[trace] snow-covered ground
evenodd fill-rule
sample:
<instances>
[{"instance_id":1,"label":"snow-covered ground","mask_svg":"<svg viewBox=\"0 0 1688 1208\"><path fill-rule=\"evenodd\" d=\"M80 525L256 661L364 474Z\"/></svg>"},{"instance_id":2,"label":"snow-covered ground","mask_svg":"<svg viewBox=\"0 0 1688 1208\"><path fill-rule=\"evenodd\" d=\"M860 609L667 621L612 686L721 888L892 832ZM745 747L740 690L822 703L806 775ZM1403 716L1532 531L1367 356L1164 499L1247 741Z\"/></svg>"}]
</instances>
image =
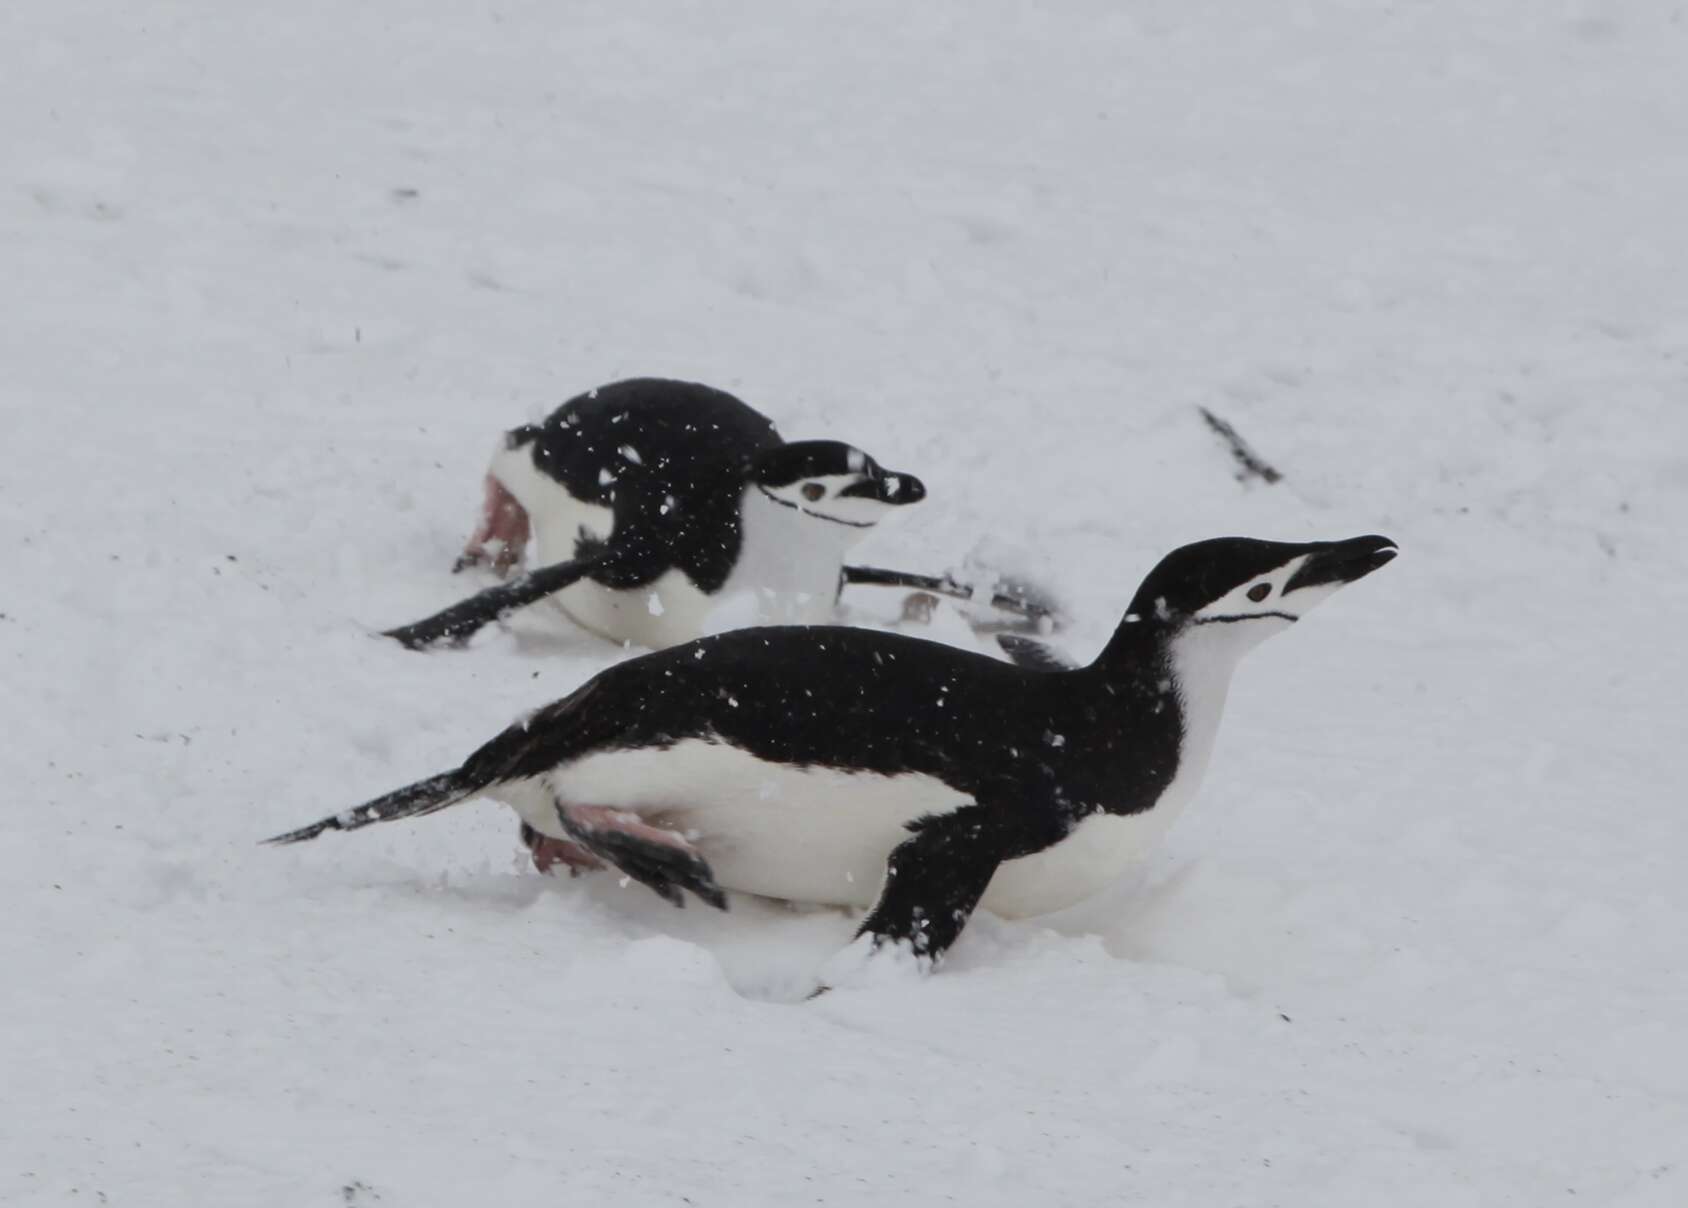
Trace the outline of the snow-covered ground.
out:
<instances>
[{"instance_id":1,"label":"snow-covered ground","mask_svg":"<svg viewBox=\"0 0 1688 1208\"><path fill-rule=\"evenodd\" d=\"M10 0L0 11L0 761L0 1203L36 1205L935 1204L1679 1206L1688 1202L1688 813L1684 807L1688 594L1688 11L1679 0L1253 4L1245 0L666 5L640 0L235 4ZM597 382L653 372L735 389L797 436L840 436L924 477L932 497L861 551L878 563L937 570L975 551L1042 569L1072 602L1071 651L1094 651L1152 560L1182 541L1226 532L1296 539L1388 532L1405 552L1242 667L1206 791L1140 877L1058 919L975 922L940 975L788 1001L851 930L849 918L736 901L731 915L670 910L636 887L536 877L517 856L513 817L490 804L280 852L255 840L449 765L519 711L560 695L619 652L539 617L454 652L419 657L369 634L445 603L495 433ZM1278 487L1240 486L1195 406L1223 413L1288 475ZM856 620L894 616L895 598L855 595Z\"/></svg>"}]
</instances>

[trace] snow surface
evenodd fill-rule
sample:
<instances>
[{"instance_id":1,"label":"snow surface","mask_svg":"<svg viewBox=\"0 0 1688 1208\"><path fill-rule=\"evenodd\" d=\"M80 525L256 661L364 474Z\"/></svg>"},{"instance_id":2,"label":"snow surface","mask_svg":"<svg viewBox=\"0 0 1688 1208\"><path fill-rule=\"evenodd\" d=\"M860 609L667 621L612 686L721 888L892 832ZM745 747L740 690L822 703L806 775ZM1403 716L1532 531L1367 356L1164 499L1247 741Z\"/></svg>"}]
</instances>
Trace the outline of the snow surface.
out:
<instances>
[{"instance_id":1,"label":"snow surface","mask_svg":"<svg viewBox=\"0 0 1688 1208\"><path fill-rule=\"evenodd\" d=\"M0 9L0 636L8 804L0 813L0 1203L157 1205L784 1204L1508 1205L1688 1203L1688 812L1684 811L1688 476L1688 11L1680 1L1254 4L1241 0L660 5L641 0L235 4L11 0ZM925 479L932 498L862 548L877 563L936 571L986 547L1048 576L1073 604L1070 650L1094 651L1151 561L1184 540L1231 532L1296 539L1388 532L1404 555L1244 663L1205 792L1140 877L1056 920L974 923L943 973L789 1001L850 934L850 919L739 900L730 915L671 910L637 887L536 877L516 855L513 818L490 804L278 852L254 841L449 765L519 711L560 695L618 652L536 617L464 651L419 657L369 635L445 604L496 433L593 384L645 372L692 377L742 393L794 437L837 436ZM1226 416L1287 474L1278 487L1241 486L1195 406ZM896 599L863 592L857 619L894 618ZM974 641L952 614L934 632Z\"/></svg>"}]
</instances>

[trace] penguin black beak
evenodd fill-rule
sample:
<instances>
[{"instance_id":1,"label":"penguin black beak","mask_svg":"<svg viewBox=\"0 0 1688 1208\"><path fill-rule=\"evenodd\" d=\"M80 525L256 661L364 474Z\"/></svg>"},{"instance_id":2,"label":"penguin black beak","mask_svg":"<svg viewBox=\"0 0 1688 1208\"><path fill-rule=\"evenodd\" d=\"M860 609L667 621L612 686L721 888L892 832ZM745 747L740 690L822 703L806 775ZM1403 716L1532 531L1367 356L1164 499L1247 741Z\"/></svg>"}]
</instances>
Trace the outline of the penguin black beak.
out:
<instances>
[{"instance_id":1,"label":"penguin black beak","mask_svg":"<svg viewBox=\"0 0 1688 1208\"><path fill-rule=\"evenodd\" d=\"M844 497L869 498L893 507L921 502L926 497L926 489L919 479L910 474L886 471L877 473L872 477L846 487L839 494Z\"/></svg>"},{"instance_id":2,"label":"penguin black beak","mask_svg":"<svg viewBox=\"0 0 1688 1208\"><path fill-rule=\"evenodd\" d=\"M1300 588L1331 584L1351 583L1373 572L1392 560L1400 552L1393 541L1382 536L1370 535L1331 544L1315 549L1284 587L1283 594L1287 595Z\"/></svg>"}]
</instances>

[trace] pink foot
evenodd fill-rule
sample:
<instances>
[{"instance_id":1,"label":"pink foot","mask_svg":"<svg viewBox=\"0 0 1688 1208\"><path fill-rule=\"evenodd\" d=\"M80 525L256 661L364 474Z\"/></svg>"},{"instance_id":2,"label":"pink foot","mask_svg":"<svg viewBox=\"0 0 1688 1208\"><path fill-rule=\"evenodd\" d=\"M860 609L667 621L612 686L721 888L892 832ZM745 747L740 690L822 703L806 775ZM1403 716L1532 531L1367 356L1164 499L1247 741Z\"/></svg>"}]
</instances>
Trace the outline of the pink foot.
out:
<instances>
[{"instance_id":1,"label":"pink foot","mask_svg":"<svg viewBox=\"0 0 1688 1208\"><path fill-rule=\"evenodd\" d=\"M492 473L485 476L483 509L479 523L453 567L454 573L489 561L493 570L501 577L522 561L530 534L529 517L524 508Z\"/></svg>"},{"instance_id":2,"label":"pink foot","mask_svg":"<svg viewBox=\"0 0 1688 1208\"><path fill-rule=\"evenodd\" d=\"M644 843L652 843L677 848L686 852L694 852L692 845L679 833L669 829L645 823L634 813L609 807L589 806L566 806L563 811L572 827L594 838L609 834L619 834Z\"/></svg>"},{"instance_id":3,"label":"pink foot","mask_svg":"<svg viewBox=\"0 0 1688 1208\"><path fill-rule=\"evenodd\" d=\"M571 875L602 869L605 864L576 842L545 836L525 825L522 828L522 841L528 849L535 868L542 873L548 873L559 864L565 866Z\"/></svg>"},{"instance_id":4,"label":"pink foot","mask_svg":"<svg viewBox=\"0 0 1688 1208\"><path fill-rule=\"evenodd\" d=\"M561 807L564 828L590 856L602 860L633 880L640 882L677 907L684 904L684 889L718 909L727 910L727 899L703 856L679 833L643 822L636 814L608 807L570 805Z\"/></svg>"}]
</instances>

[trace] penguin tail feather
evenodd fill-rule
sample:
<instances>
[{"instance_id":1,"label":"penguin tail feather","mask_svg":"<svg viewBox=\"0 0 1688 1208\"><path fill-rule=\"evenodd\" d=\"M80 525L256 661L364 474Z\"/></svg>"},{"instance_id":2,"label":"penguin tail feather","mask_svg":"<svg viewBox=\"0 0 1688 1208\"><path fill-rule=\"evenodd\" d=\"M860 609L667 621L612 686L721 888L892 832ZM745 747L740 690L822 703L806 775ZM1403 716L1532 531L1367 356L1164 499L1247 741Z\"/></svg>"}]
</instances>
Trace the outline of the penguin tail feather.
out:
<instances>
[{"instance_id":1,"label":"penguin tail feather","mask_svg":"<svg viewBox=\"0 0 1688 1208\"><path fill-rule=\"evenodd\" d=\"M459 768L406 786L358 806L327 817L306 826L262 840L267 845L287 845L313 839L328 830L351 831L375 823L423 816L449 807L476 795L491 782Z\"/></svg>"},{"instance_id":2,"label":"penguin tail feather","mask_svg":"<svg viewBox=\"0 0 1688 1208\"><path fill-rule=\"evenodd\" d=\"M542 433L541 425L526 424L517 427L506 432L504 446L508 450L515 450L531 443Z\"/></svg>"},{"instance_id":3,"label":"penguin tail feather","mask_svg":"<svg viewBox=\"0 0 1688 1208\"><path fill-rule=\"evenodd\" d=\"M532 775L565 756L553 740L559 735L577 735L591 715L585 706L595 699L603 677L600 673L566 697L516 722L475 751L458 768L417 782L295 830L261 841L268 845L286 845L310 840L329 830L352 831L376 823L429 815L479 795L491 786Z\"/></svg>"}]
</instances>

